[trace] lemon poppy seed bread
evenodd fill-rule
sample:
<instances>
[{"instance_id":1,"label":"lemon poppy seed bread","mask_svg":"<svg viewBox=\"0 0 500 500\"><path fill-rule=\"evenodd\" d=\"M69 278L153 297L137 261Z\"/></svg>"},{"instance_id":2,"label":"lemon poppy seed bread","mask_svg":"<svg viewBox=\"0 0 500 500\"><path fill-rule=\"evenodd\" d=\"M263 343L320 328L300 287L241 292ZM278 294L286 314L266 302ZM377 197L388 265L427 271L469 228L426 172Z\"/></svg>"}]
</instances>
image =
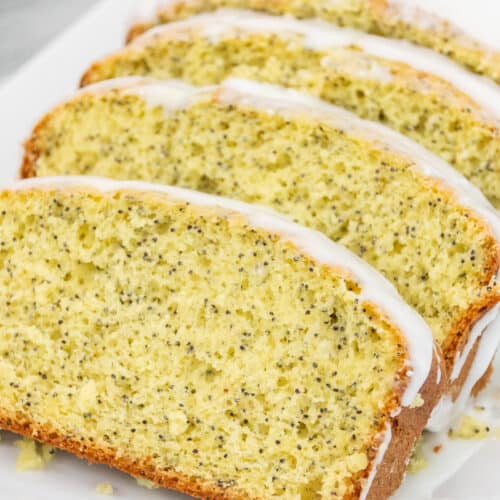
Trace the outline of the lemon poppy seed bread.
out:
<instances>
[{"instance_id":1,"label":"lemon poppy seed bread","mask_svg":"<svg viewBox=\"0 0 500 500\"><path fill-rule=\"evenodd\" d=\"M302 94L279 87L238 80L207 88L194 88L180 82L169 83L130 78L90 86L43 118L28 141L22 173L23 177L77 174L96 175L121 179L139 179L185 187L265 205L292 216L296 221L319 230L364 258L394 283L401 294L427 321L444 353L450 397L455 400L474 364L482 332L493 319L500 298L497 285L499 222L496 213L480 193L453 169L416 144L377 124L362 121L349 113ZM488 357L490 362L497 347L490 345ZM484 323L476 323L488 314Z\"/></svg>"},{"instance_id":2,"label":"lemon poppy seed bread","mask_svg":"<svg viewBox=\"0 0 500 500\"><path fill-rule=\"evenodd\" d=\"M378 121L412 138L451 164L482 190L496 207L500 207L500 90L498 86L469 72L442 56L397 40L389 40L320 22L300 21L242 11L219 11L213 14L197 16L182 22L168 24L152 30L119 52L95 63L83 77L82 84L94 83L105 79L135 75L165 79L180 78L197 85L219 83L229 77L246 78L295 88L351 110L363 118Z\"/></svg>"},{"instance_id":3,"label":"lemon poppy seed bread","mask_svg":"<svg viewBox=\"0 0 500 500\"><path fill-rule=\"evenodd\" d=\"M106 463L164 486L204 498L259 498L387 498L399 484L413 445L440 393L436 375L439 368L429 327L398 295L393 287L365 263L324 236L256 207L185 190L138 183L119 183L103 179L66 177L24 181L0 193L1 275L0 426L68 450L90 460Z\"/></svg>"},{"instance_id":4,"label":"lemon poppy seed bread","mask_svg":"<svg viewBox=\"0 0 500 500\"><path fill-rule=\"evenodd\" d=\"M463 66L479 74L487 76L500 84L500 51L474 39L453 24L420 8L413 2L406 0L343 0L339 1L323 0L185 0L159 0L144 11L139 13L137 21L130 29L127 39L131 40L153 26L187 18L195 14L210 12L222 8L234 8L254 10L274 15L288 15L302 19L318 18L342 26L350 27L389 38L403 39L434 50L452 59Z\"/></svg>"}]
</instances>

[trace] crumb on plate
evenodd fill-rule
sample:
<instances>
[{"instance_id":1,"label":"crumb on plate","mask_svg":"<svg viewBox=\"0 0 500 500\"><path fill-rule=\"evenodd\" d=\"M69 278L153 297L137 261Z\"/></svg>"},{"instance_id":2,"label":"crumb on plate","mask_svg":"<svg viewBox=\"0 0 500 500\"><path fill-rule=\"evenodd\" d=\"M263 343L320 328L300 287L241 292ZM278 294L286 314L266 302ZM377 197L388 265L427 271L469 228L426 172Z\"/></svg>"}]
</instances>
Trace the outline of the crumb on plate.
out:
<instances>
[{"instance_id":1,"label":"crumb on plate","mask_svg":"<svg viewBox=\"0 0 500 500\"><path fill-rule=\"evenodd\" d=\"M491 430L489 426L483 422L467 415L463 417L455 428L451 428L448 433L449 437L453 439L484 439L489 436Z\"/></svg>"},{"instance_id":2,"label":"crumb on plate","mask_svg":"<svg viewBox=\"0 0 500 500\"><path fill-rule=\"evenodd\" d=\"M53 457L55 449L47 445L39 444L32 440L27 438L24 438L15 442L15 446L19 449L19 453L16 464L16 470L19 472L38 470L44 469L49 464Z\"/></svg>"},{"instance_id":3,"label":"crumb on plate","mask_svg":"<svg viewBox=\"0 0 500 500\"><path fill-rule=\"evenodd\" d=\"M408 472L414 474L419 472L427 467L428 463L423 453L423 442L424 438L421 437L416 444L408 466Z\"/></svg>"},{"instance_id":4,"label":"crumb on plate","mask_svg":"<svg viewBox=\"0 0 500 500\"><path fill-rule=\"evenodd\" d=\"M114 491L113 486L109 483L105 482L103 483L99 483L96 488L96 492L100 495L113 495Z\"/></svg>"},{"instance_id":5,"label":"crumb on plate","mask_svg":"<svg viewBox=\"0 0 500 500\"><path fill-rule=\"evenodd\" d=\"M148 489L153 489L158 487L151 481L144 478L138 477L135 478L138 485Z\"/></svg>"}]
</instances>

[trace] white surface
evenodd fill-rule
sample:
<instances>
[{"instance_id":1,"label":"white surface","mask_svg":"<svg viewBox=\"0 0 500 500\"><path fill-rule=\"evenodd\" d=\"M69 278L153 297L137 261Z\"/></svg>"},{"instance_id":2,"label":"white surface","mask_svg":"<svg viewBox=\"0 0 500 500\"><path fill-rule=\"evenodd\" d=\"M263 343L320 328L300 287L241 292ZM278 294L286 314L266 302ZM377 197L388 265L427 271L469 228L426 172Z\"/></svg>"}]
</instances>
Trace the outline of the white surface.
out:
<instances>
[{"instance_id":1,"label":"white surface","mask_svg":"<svg viewBox=\"0 0 500 500\"><path fill-rule=\"evenodd\" d=\"M135 0L106 0L100 4L76 26L63 35L11 80L16 89L15 99L4 90L0 89L0 104L2 111L0 119L0 129L2 136L0 143L0 180L5 181L15 177L20 150L20 142L26 137L36 119L53 105L72 93L82 72L92 60L119 47L122 43L132 7L136 4ZM160 498L182 498L181 494L159 491L149 491L136 487L132 479L101 466L88 467L81 461L60 452L46 471L17 474L15 470L16 451L12 445L12 438L2 433L4 439L0 444L0 474L1 498L8 500L66 499L70 496L73 500L100 498L94 491L99 482L108 481L115 487L116 497L133 499ZM500 442L490 442L477 454L447 483L438 490L438 497L459 500L491 500L500 498ZM500 16L500 4L495 0L490 0L488 13L476 7L484 2L476 0L474 14L483 34L487 32L496 33ZM472 2L443 0L443 4L453 13ZM409 496L417 500L423 496L417 494ZM9 144L19 144L17 148L9 148Z\"/></svg>"},{"instance_id":2,"label":"white surface","mask_svg":"<svg viewBox=\"0 0 500 500\"><path fill-rule=\"evenodd\" d=\"M0 80L15 69L25 61L44 44L59 33L68 23L73 21L90 7L98 1L96 0L0 0Z\"/></svg>"}]
</instances>

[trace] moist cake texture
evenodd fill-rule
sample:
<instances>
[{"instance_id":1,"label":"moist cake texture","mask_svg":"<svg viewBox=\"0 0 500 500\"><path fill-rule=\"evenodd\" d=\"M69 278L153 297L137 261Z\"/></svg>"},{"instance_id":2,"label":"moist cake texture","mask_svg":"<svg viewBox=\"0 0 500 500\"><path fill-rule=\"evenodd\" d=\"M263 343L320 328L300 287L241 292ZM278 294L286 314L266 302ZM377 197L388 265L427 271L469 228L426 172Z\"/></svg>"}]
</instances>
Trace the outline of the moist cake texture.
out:
<instances>
[{"instance_id":1,"label":"moist cake texture","mask_svg":"<svg viewBox=\"0 0 500 500\"><path fill-rule=\"evenodd\" d=\"M72 451L83 457L112 465L163 486L210 498L379 498L387 496L399 483L414 442L438 396L431 331L385 280L361 261L323 236L258 209L175 189L86 178L22 183L0 194L0 322L0 426ZM413 400L423 397L424 405L411 409ZM387 468L397 471L390 477Z\"/></svg>"},{"instance_id":2,"label":"moist cake texture","mask_svg":"<svg viewBox=\"0 0 500 500\"><path fill-rule=\"evenodd\" d=\"M382 39L339 28L333 25L286 19L280 17L260 15L246 11L221 11L211 15L200 16L153 30L119 52L95 63L82 78L83 85L107 79L134 75L166 79L181 79L196 85L218 84L229 77L245 78L295 88L352 111L362 118L380 122L415 140L454 166L473 183L480 188L496 207L500 207L500 89L489 82L484 82L446 59L426 50L413 47L398 41ZM416 61L417 69L411 67Z\"/></svg>"},{"instance_id":3,"label":"moist cake texture","mask_svg":"<svg viewBox=\"0 0 500 500\"><path fill-rule=\"evenodd\" d=\"M447 367L446 378L451 381L450 393L454 400L465 381L477 348L467 350L472 326L498 303L498 217L477 190L447 166L415 144L380 126L360 121L348 113L285 89L238 81L229 82L219 87L197 90L182 84L147 83L139 78L126 81L107 82L86 90L45 117L36 128L27 145L23 176L38 176L78 174L97 175L120 179L139 179L185 187L268 206L293 217L295 221L319 230L356 253L384 274L397 288L400 293L426 320L443 351ZM494 318L488 316L475 340ZM497 347L490 345L487 356L492 357ZM451 377L457 365L459 376Z\"/></svg>"},{"instance_id":4,"label":"moist cake texture","mask_svg":"<svg viewBox=\"0 0 500 500\"><path fill-rule=\"evenodd\" d=\"M157 2L158 8L141 14L140 18L131 28L128 35L129 41L153 26L186 18L196 14L213 11L222 8L234 8L254 10L274 15L290 15L300 19L318 18L342 26L350 27L391 38L404 39L419 45L430 48L454 60L468 69L490 78L500 84L500 53L497 49L489 47L474 39L451 23L421 9L412 2L411 6L406 0L343 0L339 1L323 0L199 0L161 0Z\"/></svg>"}]
</instances>

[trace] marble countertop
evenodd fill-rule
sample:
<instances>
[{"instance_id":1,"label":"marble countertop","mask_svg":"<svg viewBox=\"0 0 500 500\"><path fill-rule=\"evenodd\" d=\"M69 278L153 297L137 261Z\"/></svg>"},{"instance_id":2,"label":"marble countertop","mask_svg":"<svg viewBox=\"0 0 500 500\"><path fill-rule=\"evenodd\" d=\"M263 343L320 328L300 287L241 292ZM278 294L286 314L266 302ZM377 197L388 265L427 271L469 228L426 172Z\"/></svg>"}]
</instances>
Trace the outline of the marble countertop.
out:
<instances>
[{"instance_id":1,"label":"marble countertop","mask_svg":"<svg viewBox=\"0 0 500 500\"><path fill-rule=\"evenodd\" d=\"M84 12L96 2L96 0L0 0L0 79L4 78L26 61L42 47L74 21Z\"/></svg>"}]
</instances>

